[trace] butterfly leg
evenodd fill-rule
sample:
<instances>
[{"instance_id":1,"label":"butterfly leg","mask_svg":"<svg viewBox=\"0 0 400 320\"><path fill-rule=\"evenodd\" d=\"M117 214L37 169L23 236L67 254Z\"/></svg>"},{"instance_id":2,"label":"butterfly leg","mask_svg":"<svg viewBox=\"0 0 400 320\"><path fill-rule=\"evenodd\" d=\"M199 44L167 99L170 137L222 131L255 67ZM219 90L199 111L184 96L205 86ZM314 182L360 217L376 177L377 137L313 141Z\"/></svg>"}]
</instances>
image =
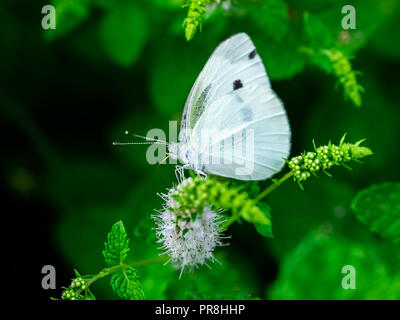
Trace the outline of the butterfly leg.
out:
<instances>
[{"instance_id":1,"label":"butterfly leg","mask_svg":"<svg viewBox=\"0 0 400 320\"><path fill-rule=\"evenodd\" d=\"M204 176L204 178L207 178L208 175L204 172L201 170L198 169L196 170L195 171L198 176Z\"/></svg>"},{"instance_id":2,"label":"butterfly leg","mask_svg":"<svg viewBox=\"0 0 400 320\"><path fill-rule=\"evenodd\" d=\"M186 164L181 166L179 165L177 165L175 169L175 174L178 181L181 182L185 179L184 172L184 170L189 168L190 166L190 164Z\"/></svg>"}]
</instances>

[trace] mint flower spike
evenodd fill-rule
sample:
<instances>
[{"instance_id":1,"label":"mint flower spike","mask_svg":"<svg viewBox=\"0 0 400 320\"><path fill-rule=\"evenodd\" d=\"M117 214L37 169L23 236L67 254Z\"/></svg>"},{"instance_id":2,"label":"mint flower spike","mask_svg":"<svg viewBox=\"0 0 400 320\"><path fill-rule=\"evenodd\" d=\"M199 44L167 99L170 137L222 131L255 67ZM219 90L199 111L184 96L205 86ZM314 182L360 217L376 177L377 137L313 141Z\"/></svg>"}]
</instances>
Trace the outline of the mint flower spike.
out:
<instances>
[{"instance_id":1,"label":"mint flower spike","mask_svg":"<svg viewBox=\"0 0 400 320\"><path fill-rule=\"evenodd\" d=\"M199 192L190 194L186 199L181 195L194 186L192 177L184 180L175 188L170 189L167 194L159 195L166 201L163 210L160 210L158 215L153 216L157 224L156 233L158 240L157 242L162 243L161 249L165 250L163 253L169 256L170 260L174 266L181 269L179 279L186 267L192 271L200 265L204 264L208 266L207 261L216 262L213 254L215 247L223 245L222 240L223 238L220 232L220 225L222 221L222 217L204 202L204 196Z\"/></svg>"},{"instance_id":2,"label":"mint flower spike","mask_svg":"<svg viewBox=\"0 0 400 320\"><path fill-rule=\"evenodd\" d=\"M185 37L187 41L190 41L194 36L199 26L201 29L201 21L206 12L205 8L212 0L188 0L184 5L184 7L189 7L188 11L187 16L183 23L185 30Z\"/></svg>"},{"instance_id":3,"label":"mint flower spike","mask_svg":"<svg viewBox=\"0 0 400 320\"><path fill-rule=\"evenodd\" d=\"M223 231L232 222L242 219L250 223L271 226L271 221L266 209L259 206L258 201L254 199L244 190L245 186L238 186L234 185L229 181L221 181L214 177L209 176L207 179L201 177L189 178L185 180L176 188L177 192L171 195L175 201L174 203L179 205L179 211L188 213L193 212L201 212L203 208L207 206L232 212L232 216L220 226Z\"/></svg>"},{"instance_id":4,"label":"mint flower spike","mask_svg":"<svg viewBox=\"0 0 400 320\"><path fill-rule=\"evenodd\" d=\"M223 236L222 232L231 224L242 219L253 224L261 235L268 237L272 237L271 223L268 206L260 203L243 190L244 186L236 186L229 182L223 182L210 176L206 179L201 177L186 178L165 194L159 194L165 201L165 206L152 218L157 222L156 234L161 247L174 266L181 269L181 275L185 268L193 269L210 261L215 261L213 252L216 247L225 245L222 240L228 238ZM225 210L233 213L230 217L224 220L221 214Z\"/></svg>"},{"instance_id":5,"label":"mint flower spike","mask_svg":"<svg viewBox=\"0 0 400 320\"><path fill-rule=\"evenodd\" d=\"M342 85L344 89L345 98L349 98L359 108L362 104L362 98L361 93L365 91L362 86L358 82L356 76L362 73L353 70L350 61L351 57L347 57L343 52L335 48L327 50L321 50L328 58L331 62L334 73L338 79L338 83Z\"/></svg>"},{"instance_id":6,"label":"mint flower spike","mask_svg":"<svg viewBox=\"0 0 400 320\"><path fill-rule=\"evenodd\" d=\"M298 182L299 186L303 189L301 182L306 180L312 175L316 175L321 171L322 171L329 176L332 176L326 171L335 165L341 165L351 170L351 169L346 163L352 161L362 162L359 160L374 153L368 148L360 145L365 139L359 141L354 144L346 143L344 142L346 134L345 134L340 141L338 146L329 142L328 145L317 147L313 141L314 148L315 152L303 152L300 156L296 156L287 161L289 167L293 175L294 180Z\"/></svg>"}]
</instances>

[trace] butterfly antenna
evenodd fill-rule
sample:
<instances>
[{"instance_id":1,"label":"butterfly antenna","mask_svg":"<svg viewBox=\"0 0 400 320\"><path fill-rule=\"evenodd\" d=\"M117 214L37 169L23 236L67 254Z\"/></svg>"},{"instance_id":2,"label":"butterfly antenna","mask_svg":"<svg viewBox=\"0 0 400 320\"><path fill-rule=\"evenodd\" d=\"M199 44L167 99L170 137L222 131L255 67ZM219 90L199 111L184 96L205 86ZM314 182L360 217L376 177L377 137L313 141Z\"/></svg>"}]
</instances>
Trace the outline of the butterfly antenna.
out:
<instances>
[{"instance_id":1,"label":"butterfly antenna","mask_svg":"<svg viewBox=\"0 0 400 320\"><path fill-rule=\"evenodd\" d=\"M113 145L141 145L148 144L146 145L156 144L163 145L167 145L169 144L165 141L159 139L155 139L147 137L134 134L126 130L125 133L127 135L144 139L147 142L129 142L125 143L117 142L113 142ZM166 160L165 158L163 161Z\"/></svg>"},{"instance_id":2,"label":"butterfly antenna","mask_svg":"<svg viewBox=\"0 0 400 320\"><path fill-rule=\"evenodd\" d=\"M114 145L141 145L145 144L147 145L156 144L165 145L164 143L152 142L128 142L126 143L116 142L111 143Z\"/></svg>"},{"instance_id":3,"label":"butterfly antenna","mask_svg":"<svg viewBox=\"0 0 400 320\"><path fill-rule=\"evenodd\" d=\"M134 136L132 137L137 137L143 139L147 141L151 141L165 143L163 144L167 145L169 144L165 141L158 139L151 138L135 134L131 133L130 131L126 130L125 133L127 135Z\"/></svg>"},{"instance_id":4,"label":"butterfly antenna","mask_svg":"<svg viewBox=\"0 0 400 320\"><path fill-rule=\"evenodd\" d=\"M159 165L163 163L165 161L170 157L170 155L166 155L168 156L166 157L161 161L158 163L158 168L159 166Z\"/></svg>"}]
</instances>

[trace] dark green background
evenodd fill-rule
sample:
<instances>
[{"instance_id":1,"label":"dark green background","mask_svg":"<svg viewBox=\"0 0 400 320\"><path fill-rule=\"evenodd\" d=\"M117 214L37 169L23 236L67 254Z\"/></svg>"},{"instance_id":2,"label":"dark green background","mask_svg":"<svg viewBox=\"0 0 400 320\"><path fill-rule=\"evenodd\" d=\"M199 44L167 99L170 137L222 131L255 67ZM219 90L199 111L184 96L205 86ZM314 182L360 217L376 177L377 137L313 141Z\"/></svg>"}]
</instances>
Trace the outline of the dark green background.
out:
<instances>
[{"instance_id":1,"label":"dark green background","mask_svg":"<svg viewBox=\"0 0 400 320\"><path fill-rule=\"evenodd\" d=\"M400 43L398 25L400 15L398 1L286 1L290 18L259 13L257 1L238 1L237 7L246 8L228 13L219 10L207 20L191 42L186 42L181 24L187 12L175 0L90 0L63 4L57 12L57 30L41 30L41 7L47 2L35 1L2 1L0 9L0 117L3 188L2 197L7 259L11 264L11 295L45 299L59 295L61 291L43 291L40 286L42 265L51 264L57 268L57 286L67 285L75 267L82 274L96 274L104 265L101 253L106 235L113 223L122 219L132 240L132 259L151 258L158 254L148 217L161 207L161 200L155 193L164 191L175 183L173 165L150 166L145 159L146 146L113 147L111 141L130 141L123 134L126 129L144 135L152 128L168 129L168 120L179 120L186 97L197 75L218 43L235 32L247 32L257 47L272 81L272 86L285 105L292 129L292 156L312 148L312 138L319 145L336 142L347 132L347 141L354 142L363 138L375 154L361 164L352 164L353 172L341 167L332 171L333 177L314 178L304 184L306 191L301 191L295 183L287 182L267 200L272 210L274 239L262 238L249 224L235 225L227 231L232 236L229 247L218 248L216 254L223 266L214 263L212 271L204 268L178 281L178 273L169 267L155 266L139 269L147 298L186 298L188 292L209 293L236 293L254 297L322 299L399 297L398 248L370 232L354 218L349 206L357 191L374 183L399 179L399 157ZM335 89L336 79L312 64L294 49L307 43L302 30L301 15L307 10L324 20L336 37L340 31L341 6L353 3L357 11L357 31L363 42L352 51L356 57L352 62L353 68L363 73L358 78L365 90L361 109L344 99L342 86ZM342 264L359 265L357 293L344 293L340 286ZM104 279L93 290L97 298L114 298Z\"/></svg>"}]
</instances>

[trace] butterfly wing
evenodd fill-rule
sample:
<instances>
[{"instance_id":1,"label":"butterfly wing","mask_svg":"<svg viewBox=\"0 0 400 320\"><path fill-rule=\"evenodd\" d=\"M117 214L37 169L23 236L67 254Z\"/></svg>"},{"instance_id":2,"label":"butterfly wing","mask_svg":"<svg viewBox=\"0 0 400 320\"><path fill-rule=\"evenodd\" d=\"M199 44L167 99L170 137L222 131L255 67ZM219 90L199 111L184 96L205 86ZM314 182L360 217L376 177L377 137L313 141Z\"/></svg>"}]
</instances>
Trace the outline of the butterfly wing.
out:
<instances>
[{"instance_id":1,"label":"butterfly wing","mask_svg":"<svg viewBox=\"0 0 400 320\"><path fill-rule=\"evenodd\" d=\"M181 124L179 139L182 142L190 143L192 130L210 104L221 97L241 88L245 86L257 85L270 88L270 84L264 66L260 58L256 52L255 47L248 35L244 33L239 33L222 42L215 50L202 70L190 92L184 108Z\"/></svg>"},{"instance_id":2,"label":"butterfly wing","mask_svg":"<svg viewBox=\"0 0 400 320\"><path fill-rule=\"evenodd\" d=\"M192 136L192 144L195 149L202 154L203 171L213 174L243 180L262 180L270 177L282 169L289 154L291 133L289 124L283 104L270 87L253 85L238 89L227 94L214 101L204 112L196 124Z\"/></svg>"}]
</instances>

